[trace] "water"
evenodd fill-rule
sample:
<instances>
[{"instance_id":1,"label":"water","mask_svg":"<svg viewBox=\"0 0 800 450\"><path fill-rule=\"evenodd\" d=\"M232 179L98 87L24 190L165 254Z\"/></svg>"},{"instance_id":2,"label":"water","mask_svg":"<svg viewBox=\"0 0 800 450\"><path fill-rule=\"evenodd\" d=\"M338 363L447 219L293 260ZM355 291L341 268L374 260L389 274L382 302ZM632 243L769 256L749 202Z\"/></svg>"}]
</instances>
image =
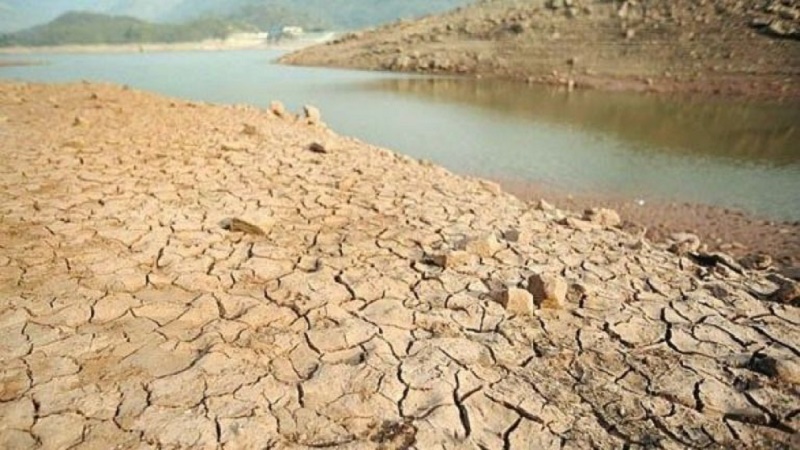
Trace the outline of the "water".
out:
<instances>
[{"instance_id":1,"label":"water","mask_svg":"<svg viewBox=\"0 0 800 450\"><path fill-rule=\"evenodd\" d=\"M515 181L528 181L577 193L605 193L633 198L696 202L738 208L777 219L800 220L800 105L594 92L563 92L512 83L441 78L431 79L393 74L290 67L271 64L281 54L277 51L231 51L223 52L180 52L129 54L72 54L27 56L23 59L42 61L43 65L0 68L0 78L54 82L87 80L119 83L176 97L220 103L246 103L264 107L277 98L296 111L307 102L321 108L324 120L336 131L419 158L435 161L457 172ZM17 56L0 56L0 61L22 59Z\"/></svg>"}]
</instances>

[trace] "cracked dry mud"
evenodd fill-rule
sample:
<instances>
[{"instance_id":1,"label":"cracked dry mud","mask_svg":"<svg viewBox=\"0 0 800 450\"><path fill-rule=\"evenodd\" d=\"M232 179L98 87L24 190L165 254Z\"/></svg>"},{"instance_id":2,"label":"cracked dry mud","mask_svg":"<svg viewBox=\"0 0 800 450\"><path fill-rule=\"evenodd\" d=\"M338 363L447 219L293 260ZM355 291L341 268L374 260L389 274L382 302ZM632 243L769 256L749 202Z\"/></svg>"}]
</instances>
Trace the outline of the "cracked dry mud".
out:
<instances>
[{"instance_id":1,"label":"cracked dry mud","mask_svg":"<svg viewBox=\"0 0 800 450\"><path fill-rule=\"evenodd\" d=\"M482 181L453 175L440 168L336 135L324 127L254 108L193 104L110 86L83 84L59 86L0 84L0 297L0 448L292 448L315 447L370 448L604 449L609 448L796 448L800 416L800 316L797 307L761 299L777 287L760 274L701 267L615 229L584 221L570 212L537 209ZM500 287L521 287L534 272L564 278L570 287L563 307L516 316L505 311L491 294ZM475 254L461 249L456 265L434 266L426 255L444 254L464 239L493 235ZM258 226L264 235L222 229L220 222L234 217ZM312 142L324 144L327 154L308 151Z\"/></svg>"}]
</instances>

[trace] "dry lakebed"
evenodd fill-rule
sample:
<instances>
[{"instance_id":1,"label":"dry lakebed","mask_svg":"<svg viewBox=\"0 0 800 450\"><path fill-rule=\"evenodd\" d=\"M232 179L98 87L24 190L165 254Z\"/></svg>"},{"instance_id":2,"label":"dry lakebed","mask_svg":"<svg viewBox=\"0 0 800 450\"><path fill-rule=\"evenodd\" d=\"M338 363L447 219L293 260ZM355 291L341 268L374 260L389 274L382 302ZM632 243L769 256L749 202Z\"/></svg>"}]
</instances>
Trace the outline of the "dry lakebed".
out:
<instances>
[{"instance_id":1,"label":"dry lakebed","mask_svg":"<svg viewBox=\"0 0 800 450\"><path fill-rule=\"evenodd\" d=\"M490 182L455 175L442 168L333 133L314 107L293 115L276 102L268 109L186 102L110 85L1 83L0 96L0 448L91 449L126 448L285 448L686 449L788 449L800 447L800 293L796 281L755 264L746 268L723 253L702 253L691 239L661 246L621 230L618 214L603 208L580 214L517 199Z\"/></svg>"}]
</instances>

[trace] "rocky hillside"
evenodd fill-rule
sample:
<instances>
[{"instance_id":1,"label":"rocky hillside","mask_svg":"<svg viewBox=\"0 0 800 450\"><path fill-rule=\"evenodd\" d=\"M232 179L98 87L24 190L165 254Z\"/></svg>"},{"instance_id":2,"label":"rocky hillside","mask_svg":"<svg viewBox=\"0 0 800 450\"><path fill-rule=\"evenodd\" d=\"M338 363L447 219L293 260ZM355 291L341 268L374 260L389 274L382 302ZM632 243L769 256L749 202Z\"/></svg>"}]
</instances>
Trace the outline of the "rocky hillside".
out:
<instances>
[{"instance_id":1,"label":"rocky hillside","mask_svg":"<svg viewBox=\"0 0 800 450\"><path fill-rule=\"evenodd\" d=\"M625 89L752 94L800 97L800 2L796 0L765 0L745 2L734 0L643 0L639 1L579 0L536 0L514 1L494 0L412 22L402 22L372 30L346 35L328 45L309 48L285 57L283 63L428 73L449 73L504 77L535 82L562 84L568 87L593 86L611 89Z\"/></svg>"},{"instance_id":2,"label":"rocky hillside","mask_svg":"<svg viewBox=\"0 0 800 450\"><path fill-rule=\"evenodd\" d=\"M558 210L544 202L524 203L485 181L457 176L441 168L343 137L327 129L315 107L297 117L275 102L271 110L186 103L112 86L0 84L0 129L4 153L0 165L0 449L129 448L277 448L432 449L455 448L520 449L788 449L800 446L800 289L793 274L779 275L768 264L744 267L724 254L704 254L691 239L663 248L624 232L614 211L595 209L584 214Z\"/></svg>"}]
</instances>

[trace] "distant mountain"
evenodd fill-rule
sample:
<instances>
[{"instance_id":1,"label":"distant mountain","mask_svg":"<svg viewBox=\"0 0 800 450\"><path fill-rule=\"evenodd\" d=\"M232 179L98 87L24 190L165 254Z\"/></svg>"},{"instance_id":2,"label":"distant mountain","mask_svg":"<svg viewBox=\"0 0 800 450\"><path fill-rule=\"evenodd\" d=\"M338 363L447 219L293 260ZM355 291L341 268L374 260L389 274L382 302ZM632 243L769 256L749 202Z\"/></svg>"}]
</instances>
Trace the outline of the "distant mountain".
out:
<instances>
[{"instance_id":1,"label":"distant mountain","mask_svg":"<svg viewBox=\"0 0 800 450\"><path fill-rule=\"evenodd\" d=\"M102 11L109 7L112 3L119 0L40 0L36 1L28 0L0 0L4 7L0 15L0 32L8 32L21 30L39 24L45 23L70 10Z\"/></svg>"},{"instance_id":2,"label":"distant mountain","mask_svg":"<svg viewBox=\"0 0 800 450\"><path fill-rule=\"evenodd\" d=\"M127 16L116 16L86 12L68 12L48 23L13 33L0 35L0 46L47 46L77 44L81 45L94 44L158 43L188 42L214 38L224 38L235 31L255 31L256 29L248 24L213 18L201 19L180 24L158 24Z\"/></svg>"},{"instance_id":3,"label":"distant mountain","mask_svg":"<svg viewBox=\"0 0 800 450\"><path fill-rule=\"evenodd\" d=\"M154 22L177 23L210 17L225 18L246 16L247 12L257 11L257 21L276 24L275 16L299 24L323 25L330 28L347 29L366 27L403 18L411 18L443 11L467 4L473 0L306 0L302 1L294 0L35 0L0 0L0 32L16 31L47 22L68 11L82 11L129 16Z\"/></svg>"}]
</instances>

